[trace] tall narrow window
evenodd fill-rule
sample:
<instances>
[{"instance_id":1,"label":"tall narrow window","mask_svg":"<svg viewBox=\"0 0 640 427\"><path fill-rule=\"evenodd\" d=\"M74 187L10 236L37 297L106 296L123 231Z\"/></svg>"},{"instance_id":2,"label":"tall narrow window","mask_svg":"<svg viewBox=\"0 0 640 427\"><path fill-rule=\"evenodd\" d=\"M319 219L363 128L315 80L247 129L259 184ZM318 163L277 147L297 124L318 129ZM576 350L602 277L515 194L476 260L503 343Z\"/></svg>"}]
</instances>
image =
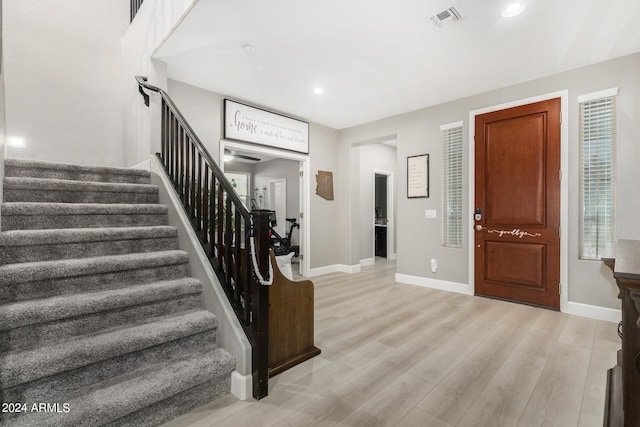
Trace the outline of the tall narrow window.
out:
<instances>
[{"instance_id":1,"label":"tall narrow window","mask_svg":"<svg viewBox=\"0 0 640 427\"><path fill-rule=\"evenodd\" d=\"M462 169L463 124L463 122L457 122L441 126L443 141L444 166L443 189L443 246L461 248L462 244Z\"/></svg>"},{"instance_id":2,"label":"tall narrow window","mask_svg":"<svg viewBox=\"0 0 640 427\"><path fill-rule=\"evenodd\" d=\"M584 259L600 259L611 255L611 250L615 237L615 183L616 167L615 163L616 141L616 99L618 88L578 97L580 109L580 149L581 205L580 256Z\"/></svg>"}]
</instances>

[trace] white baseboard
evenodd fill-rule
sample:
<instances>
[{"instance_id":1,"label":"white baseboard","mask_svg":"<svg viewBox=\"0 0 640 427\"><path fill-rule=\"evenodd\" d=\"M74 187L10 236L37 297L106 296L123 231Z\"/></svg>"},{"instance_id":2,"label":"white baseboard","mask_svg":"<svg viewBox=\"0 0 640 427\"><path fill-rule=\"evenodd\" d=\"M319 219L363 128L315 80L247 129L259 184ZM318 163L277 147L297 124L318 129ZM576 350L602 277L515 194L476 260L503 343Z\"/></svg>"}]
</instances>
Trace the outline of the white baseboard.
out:
<instances>
[{"instance_id":1,"label":"white baseboard","mask_svg":"<svg viewBox=\"0 0 640 427\"><path fill-rule=\"evenodd\" d=\"M333 264L335 265L323 266L324 267L311 268L308 273L307 277L313 277L332 273L341 272L350 274L357 273L361 271L361 267L359 264L357 265L350 266L342 264Z\"/></svg>"},{"instance_id":2,"label":"white baseboard","mask_svg":"<svg viewBox=\"0 0 640 427\"><path fill-rule=\"evenodd\" d=\"M375 265L375 257L373 258L369 258L360 260L360 266L362 267Z\"/></svg>"},{"instance_id":3,"label":"white baseboard","mask_svg":"<svg viewBox=\"0 0 640 427\"><path fill-rule=\"evenodd\" d=\"M565 313L585 317L616 323L620 322L622 318L621 314L621 310L602 307L568 301Z\"/></svg>"},{"instance_id":4,"label":"white baseboard","mask_svg":"<svg viewBox=\"0 0 640 427\"><path fill-rule=\"evenodd\" d=\"M473 295L473 291L469 285L460 283L427 278L396 273L395 278L395 282L406 284L442 290L459 293L467 295Z\"/></svg>"},{"instance_id":5,"label":"white baseboard","mask_svg":"<svg viewBox=\"0 0 640 427\"><path fill-rule=\"evenodd\" d=\"M337 265L330 265L328 266L319 267L315 268L311 268L308 272L307 277L312 277L339 272L338 268L337 270Z\"/></svg>"},{"instance_id":6,"label":"white baseboard","mask_svg":"<svg viewBox=\"0 0 640 427\"><path fill-rule=\"evenodd\" d=\"M358 263L358 265L347 266L349 265L338 264L337 267L339 272L347 273L349 274L358 273L361 271L361 267Z\"/></svg>"},{"instance_id":7,"label":"white baseboard","mask_svg":"<svg viewBox=\"0 0 640 427\"><path fill-rule=\"evenodd\" d=\"M396 282L401 283L425 287L454 292L469 295L475 294L472 287L466 284L408 275L400 274L396 274L395 277ZM566 309L562 311L567 314L580 316L615 323L621 322L621 310L597 306L574 302L568 302Z\"/></svg>"},{"instance_id":8,"label":"white baseboard","mask_svg":"<svg viewBox=\"0 0 640 427\"><path fill-rule=\"evenodd\" d=\"M393 253L387 256L388 261L389 260L397 260L397 254L395 253Z\"/></svg>"},{"instance_id":9,"label":"white baseboard","mask_svg":"<svg viewBox=\"0 0 640 427\"><path fill-rule=\"evenodd\" d=\"M236 371L233 371L231 377L231 393L235 396L240 400L246 400L252 397L252 375L247 375L245 376Z\"/></svg>"}]
</instances>

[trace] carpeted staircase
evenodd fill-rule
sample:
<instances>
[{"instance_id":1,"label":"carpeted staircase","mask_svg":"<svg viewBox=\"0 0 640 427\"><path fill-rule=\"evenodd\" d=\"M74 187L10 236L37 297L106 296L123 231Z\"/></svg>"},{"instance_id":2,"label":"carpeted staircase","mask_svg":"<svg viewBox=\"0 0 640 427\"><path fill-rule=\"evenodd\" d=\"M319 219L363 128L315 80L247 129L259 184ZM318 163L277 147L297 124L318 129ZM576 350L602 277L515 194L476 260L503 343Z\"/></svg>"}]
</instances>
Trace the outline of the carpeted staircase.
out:
<instances>
[{"instance_id":1,"label":"carpeted staircase","mask_svg":"<svg viewBox=\"0 0 640 427\"><path fill-rule=\"evenodd\" d=\"M229 353L215 345L217 321L213 314L201 308L202 283L189 277L187 253L177 250L177 229L167 226L167 208L158 204L158 188L150 184L150 173L139 170L84 166L10 159L5 162L4 197L0 238L0 401L5 405L0 412L0 426L148 426L157 425L228 392L235 361Z\"/></svg>"}]
</instances>

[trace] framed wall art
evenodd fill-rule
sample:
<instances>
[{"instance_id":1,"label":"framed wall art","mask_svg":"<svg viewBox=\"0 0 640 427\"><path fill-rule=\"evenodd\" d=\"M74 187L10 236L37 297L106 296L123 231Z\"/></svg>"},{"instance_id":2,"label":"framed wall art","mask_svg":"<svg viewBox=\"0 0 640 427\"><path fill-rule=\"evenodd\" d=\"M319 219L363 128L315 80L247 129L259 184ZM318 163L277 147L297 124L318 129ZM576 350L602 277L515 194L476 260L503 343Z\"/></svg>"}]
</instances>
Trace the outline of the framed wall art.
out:
<instances>
[{"instance_id":1,"label":"framed wall art","mask_svg":"<svg viewBox=\"0 0 640 427\"><path fill-rule=\"evenodd\" d=\"M425 198L429 197L429 154L411 156L407 157L407 198Z\"/></svg>"}]
</instances>

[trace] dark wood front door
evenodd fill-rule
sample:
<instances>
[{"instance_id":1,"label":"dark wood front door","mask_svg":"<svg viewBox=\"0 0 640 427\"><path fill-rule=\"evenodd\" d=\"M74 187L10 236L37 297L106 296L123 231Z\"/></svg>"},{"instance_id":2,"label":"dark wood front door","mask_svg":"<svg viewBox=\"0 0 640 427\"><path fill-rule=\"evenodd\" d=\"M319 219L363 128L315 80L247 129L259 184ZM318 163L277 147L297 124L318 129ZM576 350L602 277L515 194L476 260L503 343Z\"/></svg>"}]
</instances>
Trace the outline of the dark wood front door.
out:
<instances>
[{"instance_id":1,"label":"dark wood front door","mask_svg":"<svg viewBox=\"0 0 640 427\"><path fill-rule=\"evenodd\" d=\"M476 116L475 127L475 198L474 217L475 251L475 294L500 298L559 309L560 243L560 99L558 98Z\"/></svg>"}]
</instances>

